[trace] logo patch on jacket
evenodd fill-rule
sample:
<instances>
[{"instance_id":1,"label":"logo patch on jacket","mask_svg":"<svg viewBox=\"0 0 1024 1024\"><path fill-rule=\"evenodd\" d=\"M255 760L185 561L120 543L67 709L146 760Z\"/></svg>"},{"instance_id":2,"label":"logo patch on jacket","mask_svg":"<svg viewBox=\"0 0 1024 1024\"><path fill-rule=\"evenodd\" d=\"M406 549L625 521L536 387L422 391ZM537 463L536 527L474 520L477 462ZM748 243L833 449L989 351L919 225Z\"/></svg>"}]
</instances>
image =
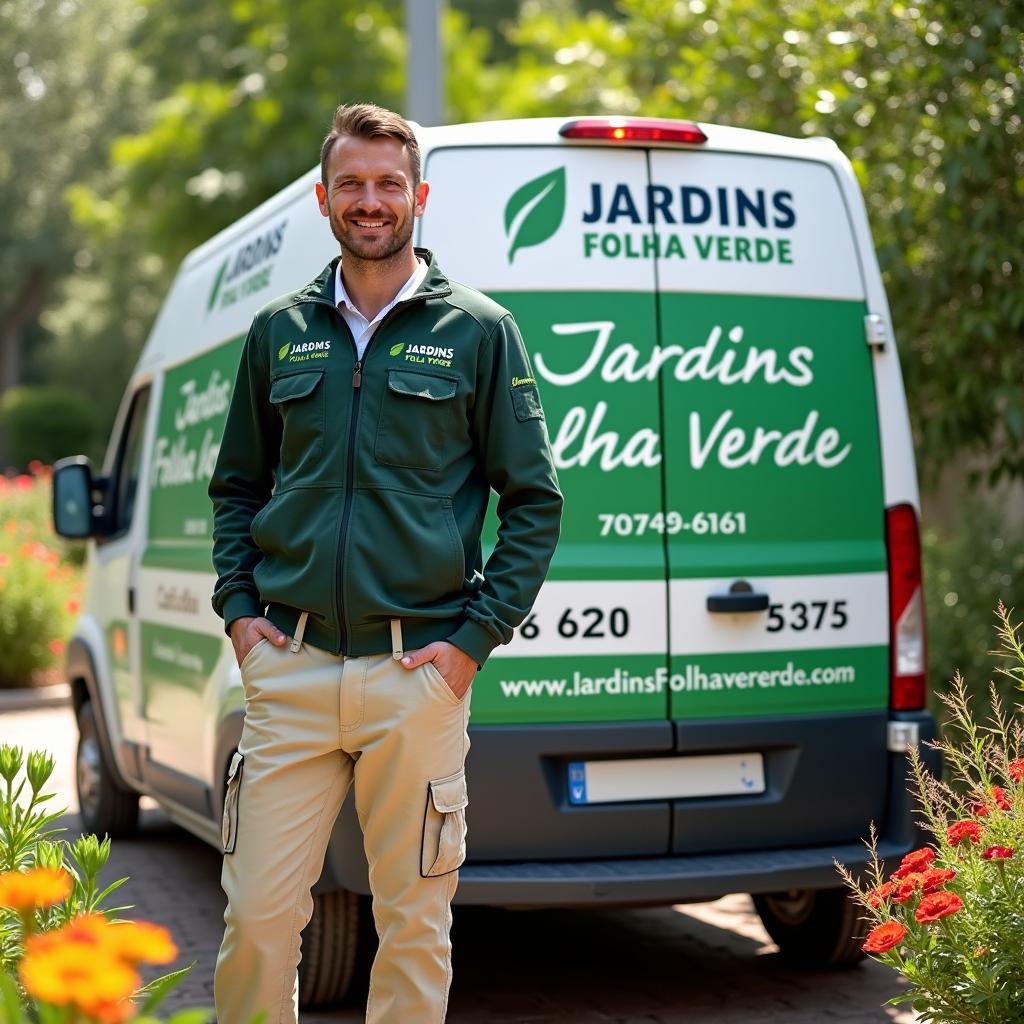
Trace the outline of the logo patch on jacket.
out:
<instances>
[{"instance_id":1,"label":"logo patch on jacket","mask_svg":"<svg viewBox=\"0 0 1024 1024\"><path fill-rule=\"evenodd\" d=\"M440 367L451 368L454 355L454 348L434 345L397 343L389 349L389 354L393 357L402 355L406 362Z\"/></svg>"},{"instance_id":2,"label":"logo patch on jacket","mask_svg":"<svg viewBox=\"0 0 1024 1024\"><path fill-rule=\"evenodd\" d=\"M287 343L278 350L278 361L285 360L289 363L296 363L314 359L328 358L331 344L330 340L296 343Z\"/></svg>"}]
</instances>

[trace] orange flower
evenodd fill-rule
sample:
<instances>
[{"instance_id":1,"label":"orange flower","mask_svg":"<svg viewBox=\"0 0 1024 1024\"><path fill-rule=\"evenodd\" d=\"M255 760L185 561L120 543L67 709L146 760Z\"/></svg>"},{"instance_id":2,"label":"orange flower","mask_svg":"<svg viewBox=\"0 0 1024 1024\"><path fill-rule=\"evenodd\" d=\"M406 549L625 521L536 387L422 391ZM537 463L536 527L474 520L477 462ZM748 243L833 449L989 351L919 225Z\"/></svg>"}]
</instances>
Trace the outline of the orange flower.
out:
<instances>
[{"instance_id":1,"label":"orange flower","mask_svg":"<svg viewBox=\"0 0 1024 1024\"><path fill-rule=\"evenodd\" d=\"M143 921L132 921L108 925L104 938L107 945L126 961L133 963L169 964L178 956L178 950L171 938L170 932L165 928Z\"/></svg>"},{"instance_id":2,"label":"orange flower","mask_svg":"<svg viewBox=\"0 0 1024 1024\"><path fill-rule=\"evenodd\" d=\"M65 643L59 639L54 639L48 642L48 647L51 653L55 655L61 655L65 650Z\"/></svg>"},{"instance_id":3,"label":"orange flower","mask_svg":"<svg viewBox=\"0 0 1024 1024\"><path fill-rule=\"evenodd\" d=\"M883 900L889 899L894 889L894 884L891 882L886 882L869 892L867 896L867 903L873 908L877 908Z\"/></svg>"},{"instance_id":4,"label":"orange flower","mask_svg":"<svg viewBox=\"0 0 1024 1024\"><path fill-rule=\"evenodd\" d=\"M94 1009L107 1008L130 997L141 986L141 979L132 967L101 947L85 943L68 941L54 943L50 948L26 953L20 968L21 980L30 995L47 1003L59 1006L73 1005L91 1016Z\"/></svg>"},{"instance_id":5,"label":"orange flower","mask_svg":"<svg viewBox=\"0 0 1024 1024\"><path fill-rule=\"evenodd\" d=\"M1008 770L1011 780L1016 783L1024 782L1024 758L1020 758L1009 762Z\"/></svg>"},{"instance_id":6,"label":"orange flower","mask_svg":"<svg viewBox=\"0 0 1024 1024\"><path fill-rule=\"evenodd\" d=\"M927 894L938 890L942 885L956 877L957 873L954 869L944 869L931 867L921 875L921 888L923 893Z\"/></svg>"},{"instance_id":7,"label":"orange flower","mask_svg":"<svg viewBox=\"0 0 1024 1024\"><path fill-rule=\"evenodd\" d=\"M44 868L34 868L24 872L14 871L0 875L0 905L17 911L22 914L28 913L37 908L47 907L63 902L71 892L73 883L70 875L62 869Z\"/></svg>"},{"instance_id":8,"label":"orange flower","mask_svg":"<svg viewBox=\"0 0 1024 1024\"><path fill-rule=\"evenodd\" d=\"M23 474L19 474L14 479L13 483L16 489L24 491L31 490L34 482L30 476Z\"/></svg>"},{"instance_id":9,"label":"orange flower","mask_svg":"<svg viewBox=\"0 0 1024 1024\"><path fill-rule=\"evenodd\" d=\"M887 952L899 944L907 934L906 928L900 923L896 921L888 921L874 928L868 935L862 947L865 952L878 954Z\"/></svg>"},{"instance_id":10,"label":"orange flower","mask_svg":"<svg viewBox=\"0 0 1024 1024\"><path fill-rule=\"evenodd\" d=\"M0 553L0 568L6 567L10 564L10 560L9 556L5 553Z\"/></svg>"},{"instance_id":11,"label":"orange flower","mask_svg":"<svg viewBox=\"0 0 1024 1024\"><path fill-rule=\"evenodd\" d=\"M79 600L71 599L66 602L66 609L71 614L78 614L81 606Z\"/></svg>"},{"instance_id":12,"label":"orange flower","mask_svg":"<svg viewBox=\"0 0 1024 1024\"><path fill-rule=\"evenodd\" d=\"M1012 808L1012 802L1006 797L1005 792L1002 787L994 786L992 789L992 797L996 807L1004 811L1010 811ZM972 804L969 812L978 817L985 817L990 813L991 809L987 801Z\"/></svg>"},{"instance_id":13,"label":"orange flower","mask_svg":"<svg viewBox=\"0 0 1024 1024\"><path fill-rule=\"evenodd\" d=\"M6 533L14 535L18 530L18 524L16 520L9 518L5 520L4 527Z\"/></svg>"},{"instance_id":14,"label":"orange flower","mask_svg":"<svg viewBox=\"0 0 1024 1024\"><path fill-rule=\"evenodd\" d=\"M975 844L980 842L982 827L978 822L963 820L950 825L947 829L947 837L951 846L956 846L965 840Z\"/></svg>"},{"instance_id":15,"label":"orange flower","mask_svg":"<svg viewBox=\"0 0 1024 1024\"><path fill-rule=\"evenodd\" d=\"M918 890L921 886L921 880L923 876L919 873L914 873L900 880L895 883L892 898L893 902L899 904L907 902Z\"/></svg>"},{"instance_id":16,"label":"orange flower","mask_svg":"<svg viewBox=\"0 0 1024 1024\"><path fill-rule=\"evenodd\" d=\"M925 847L911 852L902 858L900 867L891 875L895 879L903 878L910 874L924 871L935 858L935 851L928 847Z\"/></svg>"},{"instance_id":17,"label":"orange flower","mask_svg":"<svg viewBox=\"0 0 1024 1024\"><path fill-rule=\"evenodd\" d=\"M922 924L930 923L958 912L963 906L962 900L955 893L945 892L935 892L923 898L915 913L915 919Z\"/></svg>"}]
</instances>

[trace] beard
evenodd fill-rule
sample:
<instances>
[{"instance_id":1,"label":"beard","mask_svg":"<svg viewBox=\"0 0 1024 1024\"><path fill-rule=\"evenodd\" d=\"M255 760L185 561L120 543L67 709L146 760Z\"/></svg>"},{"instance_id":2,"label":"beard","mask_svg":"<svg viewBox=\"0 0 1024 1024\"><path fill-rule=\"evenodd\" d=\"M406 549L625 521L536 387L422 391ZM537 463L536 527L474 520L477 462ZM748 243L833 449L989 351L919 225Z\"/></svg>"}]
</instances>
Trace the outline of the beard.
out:
<instances>
[{"instance_id":1,"label":"beard","mask_svg":"<svg viewBox=\"0 0 1024 1024\"><path fill-rule=\"evenodd\" d=\"M337 218L332 211L329 218L330 227L342 250L343 260L346 255L356 259L370 262L391 261L407 246L411 239L413 228L413 219L409 218L397 231L390 217L383 218L378 214L364 216L367 220L385 219L385 226L380 237L372 238L359 237L344 220ZM364 218L358 211L348 216ZM393 230L388 230L389 224Z\"/></svg>"}]
</instances>

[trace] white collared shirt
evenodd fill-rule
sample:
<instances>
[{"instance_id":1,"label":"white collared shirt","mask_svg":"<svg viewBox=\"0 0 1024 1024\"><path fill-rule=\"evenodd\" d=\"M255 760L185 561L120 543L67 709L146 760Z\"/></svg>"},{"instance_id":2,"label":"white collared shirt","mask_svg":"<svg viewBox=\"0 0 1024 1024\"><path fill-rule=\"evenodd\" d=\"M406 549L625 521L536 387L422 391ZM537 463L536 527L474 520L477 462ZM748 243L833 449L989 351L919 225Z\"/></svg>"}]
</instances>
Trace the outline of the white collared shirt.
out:
<instances>
[{"instance_id":1,"label":"white collared shirt","mask_svg":"<svg viewBox=\"0 0 1024 1024\"><path fill-rule=\"evenodd\" d=\"M362 360L367 346L379 323L390 310L417 290L425 278L428 270L428 264L417 255L417 268L395 296L393 300L379 311L372 321L368 321L353 304L345 289L341 272L341 260L336 267L335 291L336 303L340 313L349 327L356 344L358 360Z\"/></svg>"}]
</instances>

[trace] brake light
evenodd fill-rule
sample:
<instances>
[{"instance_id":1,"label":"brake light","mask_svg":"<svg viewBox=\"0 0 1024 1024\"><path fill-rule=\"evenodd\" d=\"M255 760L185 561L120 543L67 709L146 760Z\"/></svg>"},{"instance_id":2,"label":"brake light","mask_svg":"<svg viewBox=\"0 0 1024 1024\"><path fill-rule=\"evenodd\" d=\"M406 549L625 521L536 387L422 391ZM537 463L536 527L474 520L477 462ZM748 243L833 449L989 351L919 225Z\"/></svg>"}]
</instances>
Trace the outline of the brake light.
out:
<instances>
[{"instance_id":1,"label":"brake light","mask_svg":"<svg viewBox=\"0 0 1024 1024\"><path fill-rule=\"evenodd\" d=\"M911 505L900 505L886 510L886 534L889 570L890 640L891 679L890 684L890 705L893 710L916 710L924 708L926 703L926 641L923 603L920 540L916 513Z\"/></svg>"},{"instance_id":2,"label":"brake light","mask_svg":"<svg viewBox=\"0 0 1024 1024\"><path fill-rule=\"evenodd\" d=\"M669 119L614 117L576 119L565 123L559 130L559 134L569 139L595 139L608 141L637 142L661 142L699 144L708 141L705 133L694 123Z\"/></svg>"}]
</instances>

